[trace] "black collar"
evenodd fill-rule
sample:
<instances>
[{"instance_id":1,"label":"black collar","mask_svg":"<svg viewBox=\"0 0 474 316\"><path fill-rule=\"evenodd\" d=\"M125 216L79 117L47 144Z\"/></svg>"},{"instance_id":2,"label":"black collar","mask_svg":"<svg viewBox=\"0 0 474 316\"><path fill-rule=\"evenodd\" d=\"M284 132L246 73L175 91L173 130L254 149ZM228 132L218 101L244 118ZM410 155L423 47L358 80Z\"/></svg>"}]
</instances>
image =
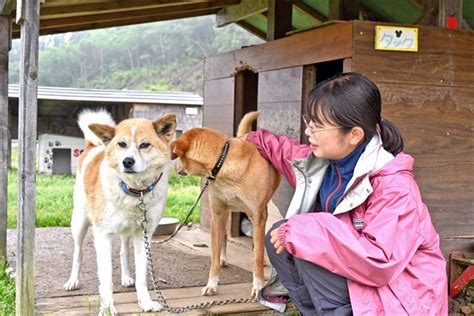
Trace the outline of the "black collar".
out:
<instances>
[{"instance_id":1,"label":"black collar","mask_svg":"<svg viewBox=\"0 0 474 316\"><path fill-rule=\"evenodd\" d=\"M216 178L217 174L220 170L225 160L229 150L230 144L229 142L225 142L220 156L217 162L211 172L211 175L206 178L209 180L214 181Z\"/></svg>"},{"instance_id":2,"label":"black collar","mask_svg":"<svg viewBox=\"0 0 474 316\"><path fill-rule=\"evenodd\" d=\"M164 173L160 173L160 174L156 181L155 181L150 185L146 188L142 190L135 189L128 187L126 183L123 181L120 182L120 186L123 192L127 194L132 196L139 197L148 193L152 191L161 178L163 174Z\"/></svg>"}]
</instances>

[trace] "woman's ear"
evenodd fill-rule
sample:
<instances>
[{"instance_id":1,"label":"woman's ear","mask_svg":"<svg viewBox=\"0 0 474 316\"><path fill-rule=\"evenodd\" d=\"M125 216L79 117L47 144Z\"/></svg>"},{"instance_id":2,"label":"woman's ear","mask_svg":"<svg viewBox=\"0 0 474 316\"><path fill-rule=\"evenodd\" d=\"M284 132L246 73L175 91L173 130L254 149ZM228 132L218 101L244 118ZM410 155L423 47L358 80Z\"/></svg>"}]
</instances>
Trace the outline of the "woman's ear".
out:
<instances>
[{"instance_id":1,"label":"woman's ear","mask_svg":"<svg viewBox=\"0 0 474 316\"><path fill-rule=\"evenodd\" d=\"M364 139L365 134L363 129L361 127L355 126L357 127L353 127L350 132L350 144L356 146L358 146Z\"/></svg>"}]
</instances>

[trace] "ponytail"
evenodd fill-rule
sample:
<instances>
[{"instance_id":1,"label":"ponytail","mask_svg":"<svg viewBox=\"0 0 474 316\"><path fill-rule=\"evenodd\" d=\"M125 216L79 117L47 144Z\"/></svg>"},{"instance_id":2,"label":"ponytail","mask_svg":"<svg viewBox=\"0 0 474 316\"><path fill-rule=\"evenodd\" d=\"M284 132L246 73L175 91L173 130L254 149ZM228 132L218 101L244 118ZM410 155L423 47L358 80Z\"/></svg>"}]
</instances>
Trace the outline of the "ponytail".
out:
<instances>
[{"instance_id":1,"label":"ponytail","mask_svg":"<svg viewBox=\"0 0 474 316\"><path fill-rule=\"evenodd\" d=\"M398 128L388 120L384 118L379 121L380 131L384 149L395 155L399 154L403 150L404 144L402 136Z\"/></svg>"}]
</instances>

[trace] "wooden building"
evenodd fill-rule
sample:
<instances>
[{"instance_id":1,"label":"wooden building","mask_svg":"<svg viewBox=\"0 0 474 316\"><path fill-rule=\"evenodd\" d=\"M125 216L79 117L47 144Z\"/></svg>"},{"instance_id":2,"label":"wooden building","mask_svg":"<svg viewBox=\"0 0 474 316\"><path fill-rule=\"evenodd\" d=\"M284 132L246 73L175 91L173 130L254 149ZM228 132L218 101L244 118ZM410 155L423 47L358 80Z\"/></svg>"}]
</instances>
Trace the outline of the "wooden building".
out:
<instances>
[{"instance_id":1,"label":"wooden building","mask_svg":"<svg viewBox=\"0 0 474 316\"><path fill-rule=\"evenodd\" d=\"M34 315L34 270L35 156L38 121L38 36L215 14L218 27L234 23L264 39L269 43L210 58L205 62L204 125L232 134L236 123L247 110L259 109L263 114L258 126L301 138L302 128L297 125L307 93L314 84L336 72L345 71L360 71L375 81L381 88L385 106L383 115L391 119L401 127L407 141L406 151L414 155L417 160L415 172L443 242L444 251L470 249L473 244L473 192L472 185L474 160L473 145L473 53L474 1L466 0L183 0L0 0L0 261L6 260L6 214L8 142L10 128L8 90L8 55L11 39L21 37L23 51L20 63L20 91L18 100L19 184L16 283L16 315ZM416 54L373 50L374 23L359 21L336 23L358 19L419 27L419 50ZM288 188L283 185L275 200L282 210L290 195ZM204 203L202 223L206 227L208 210ZM320 26L312 31L301 31Z\"/></svg>"},{"instance_id":2,"label":"wooden building","mask_svg":"<svg viewBox=\"0 0 474 316\"><path fill-rule=\"evenodd\" d=\"M235 134L236 126L245 112L256 109L261 112L257 127L305 141L304 126L301 118L309 91L319 82L337 73L352 71L363 73L379 86L383 99L383 115L400 127L406 143L405 151L415 157L415 173L425 201L430 210L433 221L441 237L443 250L446 256L452 250L465 250L474 248L474 215L474 190L472 186L474 149L473 145L474 99L474 37L473 32L418 26L418 52L408 52L375 50L375 28L382 23L363 21L333 23L264 44L207 58L205 62L204 109L204 125L221 130L230 135ZM281 212L285 212L292 194L291 189L284 181L274 199ZM201 226L205 228L209 225L208 205L203 201L201 216ZM239 216L233 216L231 226L231 233L238 234Z\"/></svg>"}]
</instances>

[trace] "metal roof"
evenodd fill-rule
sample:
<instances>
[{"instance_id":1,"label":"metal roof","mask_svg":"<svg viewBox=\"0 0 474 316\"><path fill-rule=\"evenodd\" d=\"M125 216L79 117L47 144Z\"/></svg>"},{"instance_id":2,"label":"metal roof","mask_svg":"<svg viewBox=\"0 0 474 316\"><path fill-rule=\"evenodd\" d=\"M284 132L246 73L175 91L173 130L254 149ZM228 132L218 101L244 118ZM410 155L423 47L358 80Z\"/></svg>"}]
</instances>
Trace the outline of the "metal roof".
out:
<instances>
[{"instance_id":1,"label":"metal roof","mask_svg":"<svg viewBox=\"0 0 474 316\"><path fill-rule=\"evenodd\" d=\"M203 102L203 98L196 94L184 92L153 92L145 91L123 90L101 89L67 88L61 87L38 86L38 100L60 100L83 101L126 103L151 104L171 104L197 106L202 106ZM8 95L11 98L19 98L19 85L10 83Z\"/></svg>"}]
</instances>

